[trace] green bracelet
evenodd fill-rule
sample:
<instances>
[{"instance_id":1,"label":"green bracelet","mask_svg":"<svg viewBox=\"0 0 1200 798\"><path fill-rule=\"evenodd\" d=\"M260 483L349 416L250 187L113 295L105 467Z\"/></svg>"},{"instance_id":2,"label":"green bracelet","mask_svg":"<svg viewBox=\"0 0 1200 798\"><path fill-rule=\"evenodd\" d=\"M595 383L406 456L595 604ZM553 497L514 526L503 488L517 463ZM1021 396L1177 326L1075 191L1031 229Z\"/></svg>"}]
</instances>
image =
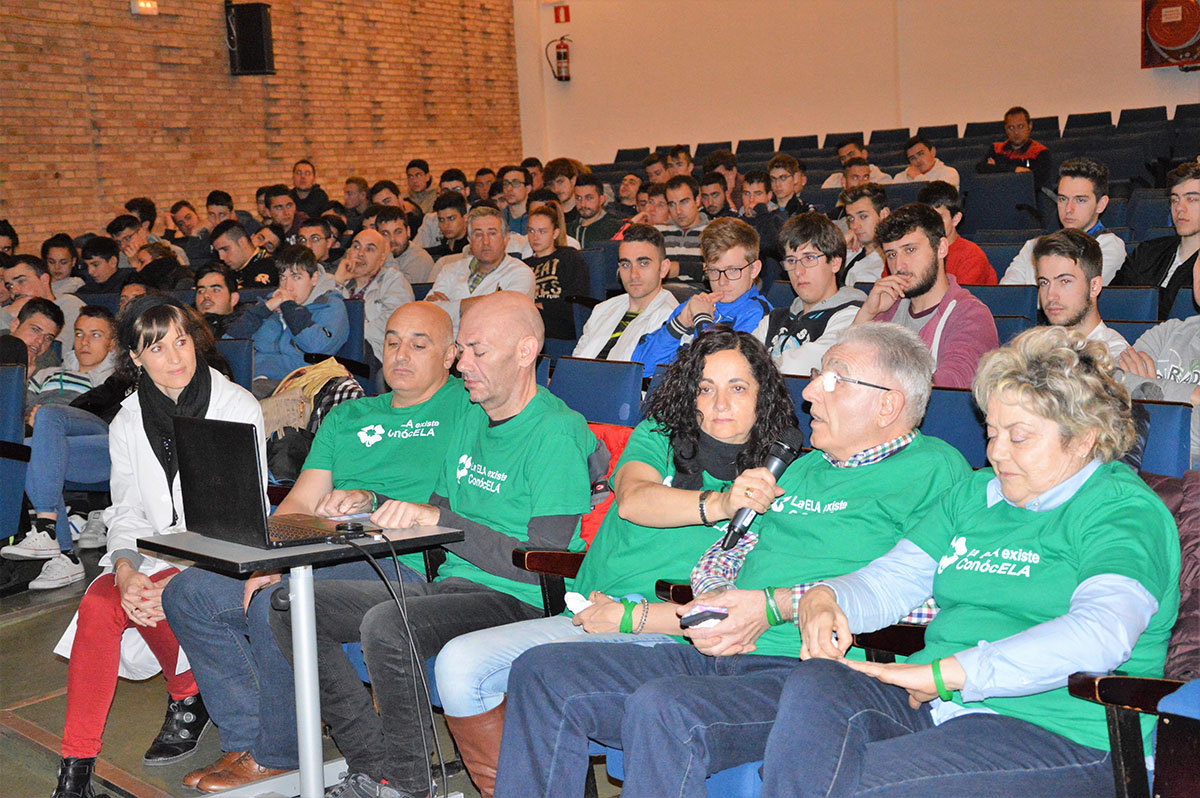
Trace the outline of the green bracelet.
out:
<instances>
[{"instance_id":1,"label":"green bracelet","mask_svg":"<svg viewBox=\"0 0 1200 798\"><path fill-rule=\"evenodd\" d=\"M941 668L941 660L935 660L931 663L934 682L938 695L942 701L948 702L952 700L952 693L948 691L944 683Z\"/></svg>"},{"instance_id":2,"label":"green bracelet","mask_svg":"<svg viewBox=\"0 0 1200 798\"><path fill-rule=\"evenodd\" d=\"M779 608L774 595L775 588L768 587L763 589L766 599L766 613L768 622L770 626L776 626L781 625L785 622L781 615Z\"/></svg>"},{"instance_id":3,"label":"green bracelet","mask_svg":"<svg viewBox=\"0 0 1200 798\"><path fill-rule=\"evenodd\" d=\"M372 490L367 490L371 497L371 511L372 513L378 510L379 504L379 494Z\"/></svg>"},{"instance_id":4,"label":"green bracelet","mask_svg":"<svg viewBox=\"0 0 1200 798\"><path fill-rule=\"evenodd\" d=\"M633 625L632 620L633 610L637 603L627 599L622 599L621 602L624 608L623 616L619 625L619 631L622 633L632 633Z\"/></svg>"}]
</instances>

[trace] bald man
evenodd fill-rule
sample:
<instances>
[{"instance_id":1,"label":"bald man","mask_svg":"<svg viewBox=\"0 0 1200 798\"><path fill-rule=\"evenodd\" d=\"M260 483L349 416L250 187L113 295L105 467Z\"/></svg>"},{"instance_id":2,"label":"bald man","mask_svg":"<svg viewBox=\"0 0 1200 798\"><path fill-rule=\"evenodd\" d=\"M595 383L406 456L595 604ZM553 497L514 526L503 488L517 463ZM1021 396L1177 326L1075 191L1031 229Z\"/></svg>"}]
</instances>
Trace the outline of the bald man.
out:
<instances>
[{"instance_id":1,"label":"bald man","mask_svg":"<svg viewBox=\"0 0 1200 798\"><path fill-rule=\"evenodd\" d=\"M421 502L432 494L438 469L456 432L473 409L461 380L448 374L456 356L451 322L446 312L431 303L409 302L390 314L384 336L382 373L391 392L339 404L321 424L299 478L276 512L329 516L374 510L383 495ZM168 618L190 660L208 710L220 730L222 758L189 774L184 783L208 791L231 788L276 771L298 767L292 669L279 651L268 624L269 590L257 592L281 579L276 573L240 581L201 569L187 569L186 579L162 597ZM315 569L316 579L375 579L366 563ZM411 580L424 583L420 554L402 557ZM248 637L248 647L234 641Z\"/></svg>"},{"instance_id":2,"label":"bald man","mask_svg":"<svg viewBox=\"0 0 1200 798\"><path fill-rule=\"evenodd\" d=\"M364 335L374 360L369 363L373 370L379 368L384 356L386 326L391 315L398 307L415 300L412 287L405 275L397 268L384 268L391 250L381 233L367 228L356 235L336 270L334 279L344 298L364 300Z\"/></svg>"},{"instance_id":3,"label":"bald man","mask_svg":"<svg viewBox=\"0 0 1200 798\"><path fill-rule=\"evenodd\" d=\"M582 550L578 520L590 507L588 458L597 445L583 418L535 382L535 362L545 336L541 318L532 301L525 294L503 291L478 298L465 310L457 334L458 365L473 406L459 428L439 469L428 503L384 500L370 518L387 528L437 524L464 530L465 541L450 546L435 582L405 585L407 625L380 582L326 582L315 586L322 715L332 726L334 739L348 764L345 795L424 796L430 792L428 751L433 747L426 697L411 664L420 667L458 634L543 615L537 578L512 566L511 551L518 547ZM503 709L470 719L455 728L456 740L467 762L487 757L479 748L498 738ZM361 640L374 694L364 689L340 646L348 640ZM272 612L271 623L284 653L290 651L291 621L288 612Z\"/></svg>"}]
</instances>

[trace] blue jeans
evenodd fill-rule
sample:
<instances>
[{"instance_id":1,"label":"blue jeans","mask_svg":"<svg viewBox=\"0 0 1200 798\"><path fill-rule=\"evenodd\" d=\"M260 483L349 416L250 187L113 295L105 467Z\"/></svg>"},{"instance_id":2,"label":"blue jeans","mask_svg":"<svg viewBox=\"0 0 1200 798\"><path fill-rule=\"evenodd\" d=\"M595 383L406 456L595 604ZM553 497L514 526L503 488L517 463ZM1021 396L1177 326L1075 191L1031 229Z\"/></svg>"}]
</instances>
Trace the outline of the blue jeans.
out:
<instances>
[{"instance_id":1,"label":"blue jeans","mask_svg":"<svg viewBox=\"0 0 1200 798\"><path fill-rule=\"evenodd\" d=\"M700 653L689 645L635 645L580 642L539 646L522 654L513 664L508 683L509 694L495 795L499 798L581 795L588 765L588 739L623 749L626 780L621 795L627 798L705 795L705 779L711 773L762 758L784 681L796 664L794 658L754 655L713 658Z\"/></svg>"},{"instance_id":2,"label":"blue jeans","mask_svg":"<svg viewBox=\"0 0 1200 798\"><path fill-rule=\"evenodd\" d=\"M195 567L186 569L170 581L163 595L163 606L169 622L188 658L207 708L220 731L222 751L249 751L258 763L269 768L296 769L298 762L293 670L279 649L268 621L273 586L258 593L246 613L243 609L244 581ZM358 561L314 569L314 580L345 579L375 580L379 578L366 562ZM402 565L401 571L406 581L425 582L424 577ZM387 563L381 562L389 576L392 569Z\"/></svg>"},{"instance_id":3,"label":"blue jeans","mask_svg":"<svg viewBox=\"0 0 1200 798\"><path fill-rule=\"evenodd\" d=\"M995 714L965 714L935 726L927 704L914 711L909 705L907 692L828 660L811 660L800 664L788 677L779 701L779 717L768 739L763 774L763 796L855 796L927 798L972 795L1110 796L1115 793L1110 752L1081 745L1026 721Z\"/></svg>"},{"instance_id":4,"label":"blue jeans","mask_svg":"<svg viewBox=\"0 0 1200 798\"><path fill-rule=\"evenodd\" d=\"M73 547L63 492L64 483L68 480L86 483L107 481L110 473L107 423L91 413L65 405L42 405L36 414L32 437L25 440L31 448L31 457L26 473L25 492L37 513L56 512L56 537L62 551L70 551Z\"/></svg>"},{"instance_id":5,"label":"blue jeans","mask_svg":"<svg viewBox=\"0 0 1200 798\"><path fill-rule=\"evenodd\" d=\"M658 634L633 635L616 633L609 635L588 634L581 626L575 626L569 616L545 617L484 629L458 636L442 647L436 659L435 679L442 707L447 716L464 717L483 713L499 705L505 698L512 662L521 654L535 646L553 642L628 642L648 645L675 642L670 636Z\"/></svg>"}]
</instances>

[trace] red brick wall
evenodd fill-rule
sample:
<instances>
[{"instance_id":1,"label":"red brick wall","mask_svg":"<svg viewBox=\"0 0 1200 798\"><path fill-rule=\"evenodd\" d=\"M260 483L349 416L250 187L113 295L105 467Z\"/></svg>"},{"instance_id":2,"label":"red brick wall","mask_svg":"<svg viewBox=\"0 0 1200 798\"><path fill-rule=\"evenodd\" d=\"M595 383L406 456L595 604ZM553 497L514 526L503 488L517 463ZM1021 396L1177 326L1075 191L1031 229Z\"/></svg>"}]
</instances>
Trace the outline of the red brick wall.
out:
<instances>
[{"instance_id":1,"label":"red brick wall","mask_svg":"<svg viewBox=\"0 0 1200 798\"><path fill-rule=\"evenodd\" d=\"M346 176L402 181L405 162L414 156L428 159L434 174L453 165L469 170L518 158L521 145L511 0L274 0L271 4L276 75L231 77L226 49L223 4L212 0L159 0L159 16L131 16L127 0L6 0L0 13L0 216L12 221L22 239L21 251L33 252L54 231L101 231L129 197L146 194L158 203L160 218L175 200L190 199L200 210L209 189L230 191L238 207L253 211L253 189L269 182L289 182L294 160L306 156L318 166L318 182L337 200Z\"/></svg>"}]
</instances>

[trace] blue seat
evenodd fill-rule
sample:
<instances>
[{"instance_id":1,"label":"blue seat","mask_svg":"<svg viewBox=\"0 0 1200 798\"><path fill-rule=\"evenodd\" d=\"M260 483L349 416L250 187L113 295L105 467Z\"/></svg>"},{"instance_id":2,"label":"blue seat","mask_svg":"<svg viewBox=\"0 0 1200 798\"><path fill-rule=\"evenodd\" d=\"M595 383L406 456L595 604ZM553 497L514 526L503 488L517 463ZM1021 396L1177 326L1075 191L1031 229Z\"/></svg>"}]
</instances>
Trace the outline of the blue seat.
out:
<instances>
[{"instance_id":1,"label":"blue seat","mask_svg":"<svg viewBox=\"0 0 1200 798\"><path fill-rule=\"evenodd\" d=\"M1017 316L1001 315L992 317L997 330L999 343L1003 345L1011 340L1021 333L1033 326L1032 322L1024 316Z\"/></svg>"},{"instance_id":2,"label":"blue seat","mask_svg":"<svg viewBox=\"0 0 1200 798\"><path fill-rule=\"evenodd\" d=\"M948 388L934 388L931 394L928 407L920 429L924 434L938 437L958 450L973 468L980 468L987 465L986 445L987 441L985 424L975 405L970 389Z\"/></svg>"},{"instance_id":3,"label":"blue seat","mask_svg":"<svg viewBox=\"0 0 1200 798\"><path fill-rule=\"evenodd\" d=\"M1017 245L1018 251L1029 239L1039 237L1045 233L1039 228L1022 228L1018 229L978 229L969 239L981 246L988 244Z\"/></svg>"},{"instance_id":4,"label":"blue seat","mask_svg":"<svg viewBox=\"0 0 1200 798\"><path fill-rule=\"evenodd\" d=\"M1181 477L1190 466L1190 430L1193 409L1189 404L1153 401L1137 401L1149 412L1150 424L1141 467L1143 471L1169 476Z\"/></svg>"},{"instance_id":5,"label":"blue seat","mask_svg":"<svg viewBox=\"0 0 1200 798\"><path fill-rule=\"evenodd\" d=\"M1134 321L1139 320L1156 319L1158 311L1158 289L1154 287L1119 287L1107 286L1100 294L1097 301L1098 310L1102 318L1106 320Z\"/></svg>"},{"instance_id":6,"label":"blue seat","mask_svg":"<svg viewBox=\"0 0 1200 798\"><path fill-rule=\"evenodd\" d=\"M1153 193L1135 192L1129 202L1126 221L1132 232L1132 240L1141 241L1146 240L1149 228L1171 225L1169 200L1158 192Z\"/></svg>"},{"instance_id":7,"label":"blue seat","mask_svg":"<svg viewBox=\"0 0 1200 798\"><path fill-rule=\"evenodd\" d=\"M860 131L857 132L829 133L825 135L822 146L826 150L832 150L836 147L838 143L844 140L853 139L862 147L865 141L864 133Z\"/></svg>"},{"instance_id":8,"label":"blue seat","mask_svg":"<svg viewBox=\"0 0 1200 798\"><path fill-rule=\"evenodd\" d=\"M970 293L985 304L994 316L1025 316L1031 323L1037 320L1037 288L1033 285L993 285L991 286L973 286L969 289Z\"/></svg>"},{"instance_id":9,"label":"blue seat","mask_svg":"<svg viewBox=\"0 0 1200 798\"><path fill-rule=\"evenodd\" d=\"M1180 289L1170 310L1168 318L1175 319L1186 319L1200 312L1195 303L1192 288L1183 288Z\"/></svg>"},{"instance_id":10,"label":"blue seat","mask_svg":"<svg viewBox=\"0 0 1200 798\"><path fill-rule=\"evenodd\" d=\"M551 358L546 355L539 355L536 368L536 381L539 386L544 387L548 386L550 375Z\"/></svg>"},{"instance_id":11,"label":"blue seat","mask_svg":"<svg viewBox=\"0 0 1200 798\"><path fill-rule=\"evenodd\" d=\"M706 780L706 798L755 798L760 795L762 783L759 771L762 765L761 761L747 763L712 774ZM623 751L591 741L589 745L589 756L604 756L606 770L609 776L620 781L624 781Z\"/></svg>"},{"instance_id":12,"label":"blue seat","mask_svg":"<svg viewBox=\"0 0 1200 798\"><path fill-rule=\"evenodd\" d=\"M555 363L561 358L570 356L577 345L577 341L568 339L548 338L545 339L542 351L542 355Z\"/></svg>"},{"instance_id":13,"label":"blue seat","mask_svg":"<svg viewBox=\"0 0 1200 798\"><path fill-rule=\"evenodd\" d=\"M811 420L810 405L804 400L802 393L810 381L809 375L784 375L784 381L795 406L795 413L799 423L798 425L804 436L805 445L810 445L811 437Z\"/></svg>"},{"instance_id":14,"label":"blue seat","mask_svg":"<svg viewBox=\"0 0 1200 798\"><path fill-rule=\"evenodd\" d=\"M233 373L234 382L250 391L254 373L254 354L253 341L249 339L232 339L224 338L215 340L217 351L224 357L229 364Z\"/></svg>"},{"instance_id":15,"label":"blue seat","mask_svg":"<svg viewBox=\"0 0 1200 798\"><path fill-rule=\"evenodd\" d=\"M432 282L425 283L411 283L415 299L419 301L425 299L432 287Z\"/></svg>"},{"instance_id":16,"label":"blue seat","mask_svg":"<svg viewBox=\"0 0 1200 798\"><path fill-rule=\"evenodd\" d=\"M702 162L707 156L713 152L725 150L726 151L733 151L732 140L726 140L724 141L718 141L698 143L693 156L694 160Z\"/></svg>"},{"instance_id":17,"label":"blue seat","mask_svg":"<svg viewBox=\"0 0 1200 798\"><path fill-rule=\"evenodd\" d=\"M367 345L364 338L365 320L365 311L363 299L345 299L344 304L346 309L349 331L346 341L335 355L362 363L366 362Z\"/></svg>"},{"instance_id":18,"label":"blue seat","mask_svg":"<svg viewBox=\"0 0 1200 798\"><path fill-rule=\"evenodd\" d=\"M1115 321L1106 319L1104 322L1106 326L1118 333L1128 342L1132 345L1136 340L1148 330L1160 323L1156 320L1136 321Z\"/></svg>"},{"instance_id":19,"label":"blue seat","mask_svg":"<svg viewBox=\"0 0 1200 798\"><path fill-rule=\"evenodd\" d=\"M818 189L814 191L806 191L806 197L817 209L828 214L833 211L842 192L841 188L833 188L831 189ZM891 188L886 187L885 191ZM815 183L815 175L813 179Z\"/></svg>"},{"instance_id":20,"label":"blue seat","mask_svg":"<svg viewBox=\"0 0 1200 798\"><path fill-rule=\"evenodd\" d=\"M893 209L917 202L917 195L927 184L920 182L896 183L886 185L885 190L889 207Z\"/></svg>"},{"instance_id":21,"label":"blue seat","mask_svg":"<svg viewBox=\"0 0 1200 798\"><path fill-rule=\"evenodd\" d=\"M931 141L935 146L939 146L943 142L949 144L958 139L958 129L957 124L950 124L946 125L922 126L918 128L917 134Z\"/></svg>"},{"instance_id":22,"label":"blue seat","mask_svg":"<svg viewBox=\"0 0 1200 798\"><path fill-rule=\"evenodd\" d=\"M1050 116L1036 117L1032 119L1031 129L1034 138L1045 143L1045 139L1056 139L1060 137L1061 132L1059 116Z\"/></svg>"},{"instance_id":23,"label":"blue seat","mask_svg":"<svg viewBox=\"0 0 1200 798\"><path fill-rule=\"evenodd\" d=\"M86 304L101 306L106 308L115 315L120 311L120 295L117 293L103 293L101 294L86 294L80 297Z\"/></svg>"},{"instance_id":24,"label":"blue seat","mask_svg":"<svg viewBox=\"0 0 1200 798\"><path fill-rule=\"evenodd\" d=\"M23 402L26 383L26 368L20 365L0 365L0 540L17 534L30 450L24 443Z\"/></svg>"},{"instance_id":25,"label":"blue seat","mask_svg":"<svg viewBox=\"0 0 1200 798\"><path fill-rule=\"evenodd\" d=\"M779 150L790 154L811 152L819 149L819 137L816 135L796 135L782 137L779 143Z\"/></svg>"},{"instance_id":26,"label":"blue seat","mask_svg":"<svg viewBox=\"0 0 1200 798\"><path fill-rule=\"evenodd\" d=\"M1137 125L1160 123L1165 127L1168 119L1166 105L1161 106L1121 109L1117 123L1118 129L1130 124Z\"/></svg>"},{"instance_id":27,"label":"blue seat","mask_svg":"<svg viewBox=\"0 0 1200 798\"><path fill-rule=\"evenodd\" d=\"M634 426L640 418L641 392L643 366L639 363L567 357L559 357L549 384L549 390L582 415L590 422Z\"/></svg>"},{"instance_id":28,"label":"blue seat","mask_svg":"<svg viewBox=\"0 0 1200 798\"><path fill-rule=\"evenodd\" d=\"M637 147L635 148L622 148L617 150L614 163L639 162L650 155L650 147Z\"/></svg>"},{"instance_id":29,"label":"blue seat","mask_svg":"<svg viewBox=\"0 0 1200 798\"><path fill-rule=\"evenodd\" d=\"M897 146L902 147L906 144L911 135L909 128L894 128L896 129L873 130L870 135L869 144L871 148L884 147L893 148ZM871 154L878 157L875 153Z\"/></svg>"},{"instance_id":30,"label":"blue seat","mask_svg":"<svg viewBox=\"0 0 1200 798\"><path fill-rule=\"evenodd\" d=\"M612 256L612 263L607 262L612 253L612 247L597 246L588 248L580 251L588 267L589 291L589 296L599 301L606 299L608 286L619 280L616 271L616 258Z\"/></svg>"},{"instance_id":31,"label":"blue seat","mask_svg":"<svg viewBox=\"0 0 1200 798\"><path fill-rule=\"evenodd\" d=\"M1088 129L1112 125L1112 115L1110 111L1069 114L1063 129L1064 135L1069 131L1078 133L1082 129Z\"/></svg>"},{"instance_id":32,"label":"blue seat","mask_svg":"<svg viewBox=\"0 0 1200 798\"><path fill-rule=\"evenodd\" d=\"M790 307L791 303L795 300L796 295L791 286L790 282L783 280L779 280L771 283L766 293L766 298L773 308L783 308Z\"/></svg>"},{"instance_id":33,"label":"blue seat","mask_svg":"<svg viewBox=\"0 0 1200 798\"><path fill-rule=\"evenodd\" d=\"M998 276L1002 276L1018 253L1023 245L1019 243L982 243L975 241L983 251Z\"/></svg>"},{"instance_id":34,"label":"blue seat","mask_svg":"<svg viewBox=\"0 0 1200 798\"><path fill-rule=\"evenodd\" d=\"M1004 123L1001 119L983 122L973 122L967 123L963 131L962 138L966 139L973 138L999 140L1004 138L1005 134Z\"/></svg>"},{"instance_id":35,"label":"blue seat","mask_svg":"<svg viewBox=\"0 0 1200 798\"><path fill-rule=\"evenodd\" d=\"M1028 209L1036 207L1033 176L1032 172L989 174L978 174L967 172L962 175L962 186L964 193L964 218L960 231L969 237L978 229L1026 229L1039 221Z\"/></svg>"},{"instance_id":36,"label":"blue seat","mask_svg":"<svg viewBox=\"0 0 1200 798\"><path fill-rule=\"evenodd\" d=\"M1125 227L1127 224L1129 199L1121 197L1110 197L1107 205L1101 217L1106 227Z\"/></svg>"}]
</instances>

